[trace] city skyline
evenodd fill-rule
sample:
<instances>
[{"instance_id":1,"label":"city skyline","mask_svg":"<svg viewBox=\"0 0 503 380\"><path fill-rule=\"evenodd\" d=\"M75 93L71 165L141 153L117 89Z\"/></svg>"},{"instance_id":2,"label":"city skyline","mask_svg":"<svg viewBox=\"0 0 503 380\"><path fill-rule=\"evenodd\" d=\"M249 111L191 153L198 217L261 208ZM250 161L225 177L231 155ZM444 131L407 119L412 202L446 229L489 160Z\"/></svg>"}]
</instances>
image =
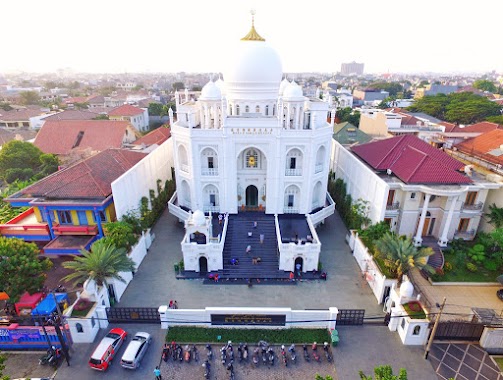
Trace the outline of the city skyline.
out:
<instances>
[{"instance_id":1,"label":"city skyline","mask_svg":"<svg viewBox=\"0 0 503 380\"><path fill-rule=\"evenodd\" d=\"M237 2L220 0L210 3L201 1L179 2L171 4L154 1L143 3L141 7L131 1L115 1L101 2L90 0L78 9L68 7L68 3L61 0L53 0L50 7L43 3L29 1L4 3L4 28L13 32L13 37L5 40L3 51L9 58L0 61L0 73L24 71L31 72L51 72L68 66L77 72L102 73L147 72L225 72L225 65L235 46L249 30L251 21L250 9L256 9L255 25L259 34L276 49L282 60L284 72L338 72L343 62L361 62L365 64L365 73L414 73L425 72L448 73L480 73L492 71L503 73L503 53L494 44L490 25L497 25L497 16L503 12L503 4L481 0L476 7L445 2L423 1L419 6L392 0L384 5L365 0L356 7L352 4L321 1L297 8L286 2L268 2L261 0ZM484 20L485 28L468 28L478 20Z\"/></svg>"}]
</instances>

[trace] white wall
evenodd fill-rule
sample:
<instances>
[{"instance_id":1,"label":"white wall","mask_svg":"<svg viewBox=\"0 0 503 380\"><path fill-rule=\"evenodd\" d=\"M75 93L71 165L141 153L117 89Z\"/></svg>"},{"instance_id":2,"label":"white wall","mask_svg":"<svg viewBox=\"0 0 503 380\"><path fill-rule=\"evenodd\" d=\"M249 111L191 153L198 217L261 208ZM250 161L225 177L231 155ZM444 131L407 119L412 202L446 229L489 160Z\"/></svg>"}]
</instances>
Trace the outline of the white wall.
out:
<instances>
[{"instance_id":1,"label":"white wall","mask_svg":"<svg viewBox=\"0 0 503 380\"><path fill-rule=\"evenodd\" d=\"M172 155L172 140L168 139L133 167L117 179L111 184L117 218L118 220L129 211L138 210L140 206L140 199L145 196L150 199L149 194L150 189L155 190L157 197L157 180L160 179L164 188L165 181L171 179L171 167L173 166Z\"/></svg>"},{"instance_id":2,"label":"white wall","mask_svg":"<svg viewBox=\"0 0 503 380\"><path fill-rule=\"evenodd\" d=\"M341 178L346 184L347 193L351 195L354 203L360 198L369 202L370 209L369 214L372 224L378 223L383 220L386 208L387 195L389 190L389 185L375 174L372 169L362 162L355 156L338 142L333 139L333 155L332 170L335 174L336 178Z\"/></svg>"}]
</instances>

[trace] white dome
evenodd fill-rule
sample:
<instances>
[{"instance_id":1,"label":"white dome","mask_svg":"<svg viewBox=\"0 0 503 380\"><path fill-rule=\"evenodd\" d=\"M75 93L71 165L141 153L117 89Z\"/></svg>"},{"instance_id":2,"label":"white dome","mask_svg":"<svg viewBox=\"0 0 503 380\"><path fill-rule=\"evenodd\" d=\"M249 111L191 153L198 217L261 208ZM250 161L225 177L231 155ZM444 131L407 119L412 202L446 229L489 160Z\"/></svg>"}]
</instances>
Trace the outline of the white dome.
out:
<instances>
[{"instance_id":1,"label":"white dome","mask_svg":"<svg viewBox=\"0 0 503 380\"><path fill-rule=\"evenodd\" d=\"M294 99L303 98L303 91L301 87L294 81L293 81L286 87L285 88L283 94L283 98Z\"/></svg>"},{"instance_id":2,"label":"white dome","mask_svg":"<svg viewBox=\"0 0 503 380\"><path fill-rule=\"evenodd\" d=\"M279 89L279 95L282 96L286 87L290 85L290 82L285 78L281 81Z\"/></svg>"},{"instance_id":3,"label":"white dome","mask_svg":"<svg viewBox=\"0 0 503 380\"><path fill-rule=\"evenodd\" d=\"M201 210L197 210L193 213L192 218L193 224L197 226L204 226L206 222L206 219L204 214Z\"/></svg>"},{"instance_id":4,"label":"white dome","mask_svg":"<svg viewBox=\"0 0 503 380\"><path fill-rule=\"evenodd\" d=\"M411 298L413 294L414 290L414 287L411 282L407 280L402 283L399 290L400 292L400 297L409 298Z\"/></svg>"},{"instance_id":5,"label":"white dome","mask_svg":"<svg viewBox=\"0 0 503 380\"><path fill-rule=\"evenodd\" d=\"M212 81L211 80L202 88L200 100L220 100L221 98L221 91L219 87Z\"/></svg>"}]
</instances>

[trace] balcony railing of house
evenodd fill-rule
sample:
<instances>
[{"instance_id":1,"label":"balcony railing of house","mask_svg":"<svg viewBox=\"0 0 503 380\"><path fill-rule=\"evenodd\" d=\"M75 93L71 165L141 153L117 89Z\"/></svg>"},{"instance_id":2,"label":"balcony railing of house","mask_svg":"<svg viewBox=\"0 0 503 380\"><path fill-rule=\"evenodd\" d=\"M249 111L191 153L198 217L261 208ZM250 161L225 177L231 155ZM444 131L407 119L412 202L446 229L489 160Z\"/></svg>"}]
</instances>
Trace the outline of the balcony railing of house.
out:
<instances>
[{"instance_id":1,"label":"balcony railing of house","mask_svg":"<svg viewBox=\"0 0 503 380\"><path fill-rule=\"evenodd\" d=\"M323 171L323 164L316 164L315 167L315 173L318 173Z\"/></svg>"},{"instance_id":2,"label":"balcony railing of house","mask_svg":"<svg viewBox=\"0 0 503 380\"><path fill-rule=\"evenodd\" d=\"M201 170L201 174L204 176L217 176L219 175L218 168L202 168Z\"/></svg>"},{"instance_id":3,"label":"balcony railing of house","mask_svg":"<svg viewBox=\"0 0 503 380\"><path fill-rule=\"evenodd\" d=\"M297 214L299 213L299 209L294 207L285 207L284 209L284 213L287 214Z\"/></svg>"},{"instance_id":4,"label":"balcony railing of house","mask_svg":"<svg viewBox=\"0 0 503 380\"><path fill-rule=\"evenodd\" d=\"M400 206L400 203L398 202L394 202L391 204L387 204L386 206L386 210L389 211L394 210L398 210Z\"/></svg>"},{"instance_id":5,"label":"balcony railing of house","mask_svg":"<svg viewBox=\"0 0 503 380\"><path fill-rule=\"evenodd\" d=\"M30 208L23 212L4 224L0 224L0 235L5 236L23 236L24 239L29 240L50 240L50 236L48 224L44 222L42 223L37 223L35 217L33 208ZM29 239L31 235L33 239Z\"/></svg>"},{"instance_id":6,"label":"balcony railing of house","mask_svg":"<svg viewBox=\"0 0 503 380\"><path fill-rule=\"evenodd\" d=\"M475 211L482 210L483 208L483 204L484 203L480 202L473 204L466 204L464 201L462 205L462 210Z\"/></svg>"},{"instance_id":7,"label":"balcony railing of house","mask_svg":"<svg viewBox=\"0 0 503 380\"><path fill-rule=\"evenodd\" d=\"M302 174L302 169L286 169L285 174L287 176L301 176Z\"/></svg>"},{"instance_id":8,"label":"balcony railing of house","mask_svg":"<svg viewBox=\"0 0 503 380\"><path fill-rule=\"evenodd\" d=\"M180 167L181 170L187 173L189 172L189 166L186 164L181 164Z\"/></svg>"},{"instance_id":9,"label":"balcony railing of house","mask_svg":"<svg viewBox=\"0 0 503 380\"><path fill-rule=\"evenodd\" d=\"M97 225L61 225L55 223L53 226L53 231L55 235L95 235L98 233L98 229Z\"/></svg>"},{"instance_id":10,"label":"balcony railing of house","mask_svg":"<svg viewBox=\"0 0 503 380\"><path fill-rule=\"evenodd\" d=\"M467 240L473 239L474 238L476 233L475 230L471 229L473 230L461 231L456 231L454 235L455 238L459 238Z\"/></svg>"}]
</instances>

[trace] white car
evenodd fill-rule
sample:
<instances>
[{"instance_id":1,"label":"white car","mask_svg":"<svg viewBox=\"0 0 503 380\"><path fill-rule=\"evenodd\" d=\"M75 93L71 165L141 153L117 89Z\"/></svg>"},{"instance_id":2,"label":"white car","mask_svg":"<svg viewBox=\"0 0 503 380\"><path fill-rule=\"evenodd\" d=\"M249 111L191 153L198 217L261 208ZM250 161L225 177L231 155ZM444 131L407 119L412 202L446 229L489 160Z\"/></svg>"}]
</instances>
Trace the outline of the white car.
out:
<instances>
[{"instance_id":1,"label":"white car","mask_svg":"<svg viewBox=\"0 0 503 380\"><path fill-rule=\"evenodd\" d=\"M148 348L150 344L152 339L149 333L143 332L137 332L130 342L125 351L122 357L121 362L121 366L128 369L135 369L139 367L140 363Z\"/></svg>"}]
</instances>

